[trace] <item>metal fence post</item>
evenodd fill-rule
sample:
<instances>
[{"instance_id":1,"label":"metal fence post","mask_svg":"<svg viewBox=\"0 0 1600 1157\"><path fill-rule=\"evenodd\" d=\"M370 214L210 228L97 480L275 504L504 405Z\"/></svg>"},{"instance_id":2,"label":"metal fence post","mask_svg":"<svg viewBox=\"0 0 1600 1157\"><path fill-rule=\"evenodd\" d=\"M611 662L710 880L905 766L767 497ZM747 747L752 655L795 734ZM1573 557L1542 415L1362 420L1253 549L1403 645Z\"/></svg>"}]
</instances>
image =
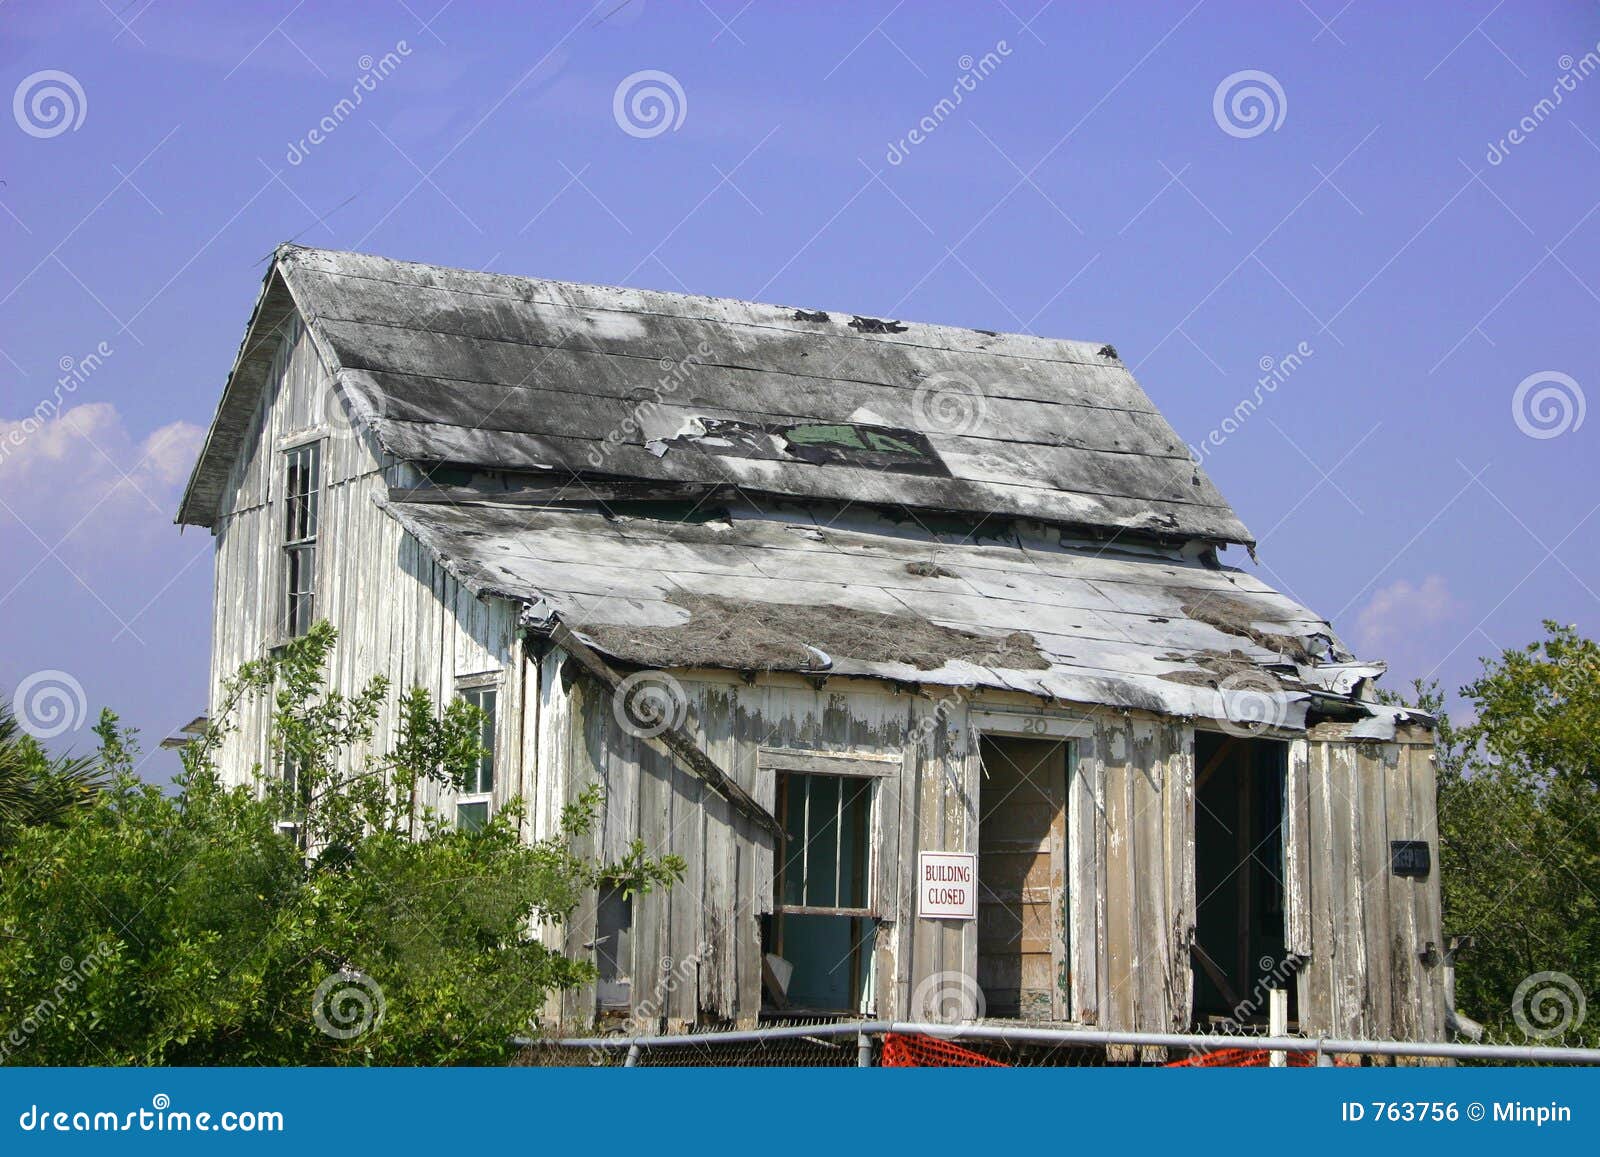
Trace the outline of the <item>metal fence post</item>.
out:
<instances>
[{"instance_id":1,"label":"metal fence post","mask_svg":"<svg viewBox=\"0 0 1600 1157\"><path fill-rule=\"evenodd\" d=\"M1269 1036L1276 1038L1288 1036L1288 990L1284 988L1270 988L1269 993ZM1271 1067L1287 1067L1288 1060L1286 1051L1275 1050L1270 1053L1269 1063Z\"/></svg>"},{"instance_id":2,"label":"metal fence post","mask_svg":"<svg viewBox=\"0 0 1600 1157\"><path fill-rule=\"evenodd\" d=\"M642 1048L636 1043L632 1043L629 1047L624 1067L637 1067Z\"/></svg>"},{"instance_id":3,"label":"metal fence post","mask_svg":"<svg viewBox=\"0 0 1600 1157\"><path fill-rule=\"evenodd\" d=\"M857 1067L872 1067L873 1063L872 1056L872 1038L865 1032L858 1032L858 1052Z\"/></svg>"}]
</instances>

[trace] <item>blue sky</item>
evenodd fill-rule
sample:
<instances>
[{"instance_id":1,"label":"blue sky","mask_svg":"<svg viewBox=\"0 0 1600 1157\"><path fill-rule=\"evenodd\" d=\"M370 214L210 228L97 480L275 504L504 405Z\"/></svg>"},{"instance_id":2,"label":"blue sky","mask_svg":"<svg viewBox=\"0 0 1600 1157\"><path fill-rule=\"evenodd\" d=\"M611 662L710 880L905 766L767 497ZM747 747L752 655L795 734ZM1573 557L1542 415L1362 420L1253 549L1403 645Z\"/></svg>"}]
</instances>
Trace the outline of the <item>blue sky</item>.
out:
<instances>
[{"instance_id":1,"label":"blue sky","mask_svg":"<svg viewBox=\"0 0 1600 1157\"><path fill-rule=\"evenodd\" d=\"M234 355L270 250L282 240L510 273L741 297L872 315L1112 342L1261 540L1258 574L1328 616L1359 652L1391 661L1390 683L1433 673L1453 689L1473 676L1478 656L1533 639L1545 617L1596 630L1598 418L1581 419L1600 382L1600 71L1600 13L1592 3L1388 5L1354 3L1070 5L1063 3L792 5L601 0L597 6L440 3L9 2L0 21L0 72L13 112L0 123L0 689L48 690L68 675L91 711L109 703L155 741L204 707L210 623L210 538L171 525L177 497ZM88 747L87 731L68 728L53 742ZM165 779L175 762L162 752L144 770Z\"/></svg>"}]
</instances>

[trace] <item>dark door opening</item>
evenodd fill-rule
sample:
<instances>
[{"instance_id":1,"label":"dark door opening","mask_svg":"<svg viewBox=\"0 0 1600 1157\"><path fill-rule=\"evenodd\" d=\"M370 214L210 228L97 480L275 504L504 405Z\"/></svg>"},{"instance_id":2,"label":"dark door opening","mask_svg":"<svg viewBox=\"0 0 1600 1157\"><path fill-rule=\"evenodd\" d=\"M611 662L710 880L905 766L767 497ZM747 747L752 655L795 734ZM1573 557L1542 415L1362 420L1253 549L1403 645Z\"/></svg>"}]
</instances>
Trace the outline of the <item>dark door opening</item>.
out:
<instances>
[{"instance_id":1,"label":"dark door opening","mask_svg":"<svg viewBox=\"0 0 1600 1157\"><path fill-rule=\"evenodd\" d=\"M1287 745L1280 741L1197 732L1195 743L1196 786L1195 833L1197 924L1194 951L1194 1018L1202 1026L1222 1021L1237 1025L1264 1025L1268 1020L1270 988L1288 988L1291 1022L1296 1019L1295 986L1286 954L1283 814L1286 794Z\"/></svg>"},{"instance_id":2,"label":"dark door opening","mask_svg":"<svg viewBox=\"0 0 1600 1157\"><path fill-rule=\"evenodd\" d=\"M1067 744L1063 741L984 736L980 748L984 776L980 789L977 981L985 999L985 1016L1036 1020L1065 1019L1065 897Z\"/></svg>"}]
</instances>

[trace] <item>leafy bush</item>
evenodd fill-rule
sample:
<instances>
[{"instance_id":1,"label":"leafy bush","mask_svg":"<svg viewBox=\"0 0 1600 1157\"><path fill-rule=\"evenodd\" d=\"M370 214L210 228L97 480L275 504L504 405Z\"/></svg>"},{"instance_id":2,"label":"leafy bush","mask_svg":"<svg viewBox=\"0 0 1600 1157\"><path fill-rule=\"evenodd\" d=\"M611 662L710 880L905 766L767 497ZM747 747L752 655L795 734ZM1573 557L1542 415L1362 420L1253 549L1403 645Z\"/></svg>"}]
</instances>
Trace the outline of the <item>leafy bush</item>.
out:
<instances>
[{"instance_id":1,"label":"leafy bush","mask_svg":"<svg viewBox=\"0 0 1600 1157\"><path fill-rule=\"evenodd\" d=\"M533 1028L549 995L593 979L593 965L544 946L537 928L562 922L605 880L639 891L672 885L684 869L677 857L651 858L637 845L621 865L597 865L572 853L572 841L589 830L602 800L596 787L565 809L557 836L527 844L518 833L516 800L479 831L458 830L417 805L416 783L425 778L456 784L479 755L476 709L454 702L438 712L425 692L413 690L401 700L401 733L394 749L353 768L352 748L370 740L388 685L379 679L353 699L325 691L323 674L336 638L321 624L279 657L248 665L226 685L224 717L187 751L178 793L172 796L131 776L137 738L102 719L102 762L114 777L110 786L58 823L18 825L0 863L0 1006L11 1014L0 1057L12 1064L474 1064L507 1060L510 1037ZM274 695L274 749L297 770L288 785L269 775L251 787L223 788L212 765L217 743L229 732L232 709L250 695Z\"/></svg>"}]
</instances>

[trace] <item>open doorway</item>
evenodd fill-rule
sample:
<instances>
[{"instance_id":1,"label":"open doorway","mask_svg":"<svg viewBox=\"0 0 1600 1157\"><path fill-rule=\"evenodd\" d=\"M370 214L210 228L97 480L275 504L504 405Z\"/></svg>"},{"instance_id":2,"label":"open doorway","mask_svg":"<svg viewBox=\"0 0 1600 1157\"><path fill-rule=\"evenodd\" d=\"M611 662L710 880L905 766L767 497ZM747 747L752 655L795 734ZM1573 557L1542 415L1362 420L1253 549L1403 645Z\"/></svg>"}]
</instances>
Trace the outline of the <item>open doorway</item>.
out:
<instances>
[{"instance_id":1,"label":"open doorway","mask_svg":"<svg viewBox=\"0 0 1600 1157\"><path fill-rule=\"evenodd\" d=\"M1065 1019L1064 973L1066 956L1065 903L1067 745L1066 741L984 736L979 745L984 774L980 789L977 981L983 994L986 1016L1038 1020Z\"/></svg>"},{"instance_id":2,"label":"open doorway","mask_svg":"<svg viewBox=\"0 0 1600 1157\"><path fill-rule=\"evenodd\" d=\"M1194 956L1194 1017L1201 1027L1223 1021L1241 1026L1267 1023L1270 988L1289 988L1291 1022L1296 1018L1294 984L1285 951L1284 814L1288 746L1282 741L1196 732L1195 851L1197 911Z\"/></svg>"}]
</instances>

